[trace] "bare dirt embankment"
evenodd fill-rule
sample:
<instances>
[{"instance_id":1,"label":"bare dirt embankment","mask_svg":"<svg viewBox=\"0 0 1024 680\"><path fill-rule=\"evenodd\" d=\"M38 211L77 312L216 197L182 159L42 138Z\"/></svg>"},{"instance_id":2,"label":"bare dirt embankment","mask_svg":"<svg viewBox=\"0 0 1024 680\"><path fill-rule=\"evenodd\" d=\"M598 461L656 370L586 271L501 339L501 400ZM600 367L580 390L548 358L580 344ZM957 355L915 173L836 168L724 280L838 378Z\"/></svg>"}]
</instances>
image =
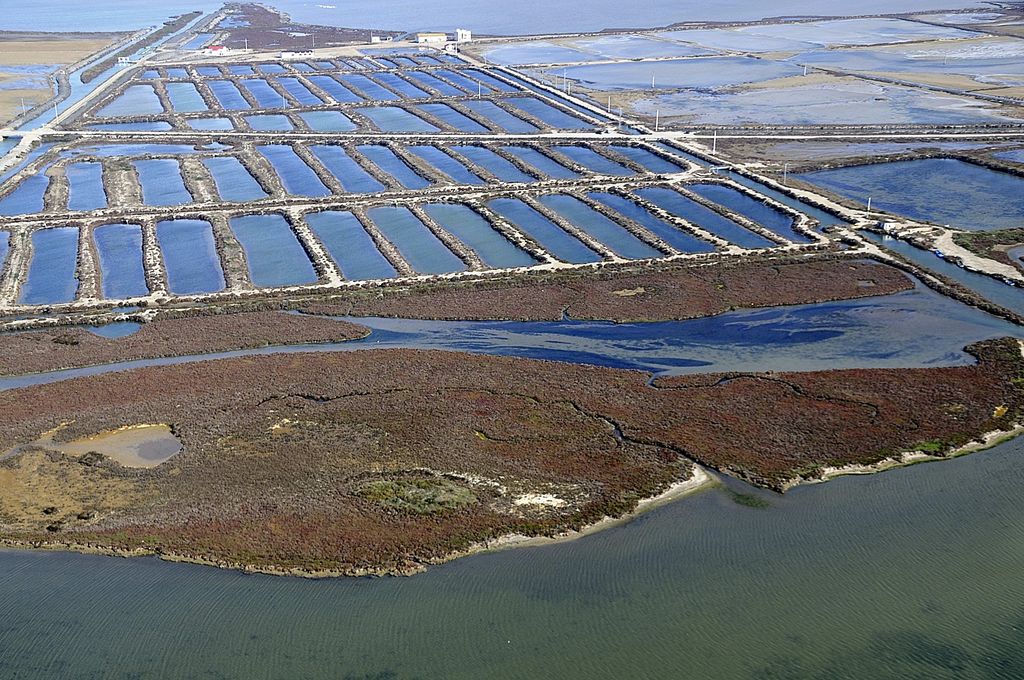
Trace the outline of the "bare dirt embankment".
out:
<instances>
[{"instance_id":1,"label":"bare dirt embankment","mask_svg":"<svg viewBox=\"0 0 1024 680\"><path fill-rule=\"evenodd\" d=\"M909 448L939 453L1017 423L1024 405L1020 384L1024 365L1016 339L983 342L967 348L980 359L974 366L906 370L883 369L771 374L715 374L650 381L647 373L529 360L428 351L394 350L249 357L113 373L0 393L0 451L39 440L41 434L70 422L54 436L57 443L138 423L168 423L185 447L183 452L153 469L128 469L94 454L75 456L29 446L0 464L0 538L19 545L54 546L121 554L158 553L169 558L286 573L315 574L408 573L505 534L553 535L625 513L691 474L691 459L773 488L782 488L795 476L812 477L846 465L870 465Z\"/></svg>"}]
</instances>

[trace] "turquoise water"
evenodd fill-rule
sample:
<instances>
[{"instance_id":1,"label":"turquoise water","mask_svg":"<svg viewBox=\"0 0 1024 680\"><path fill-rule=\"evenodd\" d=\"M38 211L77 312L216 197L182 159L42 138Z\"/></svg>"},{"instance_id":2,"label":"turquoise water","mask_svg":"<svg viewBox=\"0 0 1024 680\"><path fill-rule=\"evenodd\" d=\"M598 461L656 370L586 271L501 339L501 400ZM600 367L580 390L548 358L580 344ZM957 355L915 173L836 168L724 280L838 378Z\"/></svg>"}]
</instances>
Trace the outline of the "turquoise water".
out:
<instances>
[{"instance_id":1,"label":"turquoise water","mask_svg":"<svg viewBox=\"0 0 1024 680\"><path fill-rule=\"evenodd\" d=\"M1024 225L1024 178L954 159L925 159L840 168L801 174L801 179L862 203L872 197L872 208L968 230L992 230Z\"/></svg>"},{"instance_id":2,"label":"turquoise water","mask_svg":"<svg viewBox=\"0 0 1024 680\"><path fill-rule=\"evenodd\" d=\"M277 287L312 283L317 280L317 275L306 253L285 218L278 214L238 216L230 219L231 229L243 247L252 283L258 287Z\"/></svg>"},{"instance_id":3,"label":"turquoise water","mask_svg":"<svg viewBox=\"0 0 1024 680\"><path fill-rule=\"evenodd\" d=\"M143 264L142 241L142 229L138 224L107 224L96 228L93 233L93 239L97 249L101 276L103 297L113 299L148 295Z\"/></svg>"},{"instance_id":4,"label":"turquoise water","mask_svg":"<svg viewBox=\"0 0 1024 680\"><path fill-rule=\"evenodd\" d=\"M389 262L379 251L368 234L356 218L349 212L325 211L325 212L306 214L304 219L326 248L330 256L338 265L347 280L369 280L395 277L397 273Z\"/></svg>"}]
</instances>

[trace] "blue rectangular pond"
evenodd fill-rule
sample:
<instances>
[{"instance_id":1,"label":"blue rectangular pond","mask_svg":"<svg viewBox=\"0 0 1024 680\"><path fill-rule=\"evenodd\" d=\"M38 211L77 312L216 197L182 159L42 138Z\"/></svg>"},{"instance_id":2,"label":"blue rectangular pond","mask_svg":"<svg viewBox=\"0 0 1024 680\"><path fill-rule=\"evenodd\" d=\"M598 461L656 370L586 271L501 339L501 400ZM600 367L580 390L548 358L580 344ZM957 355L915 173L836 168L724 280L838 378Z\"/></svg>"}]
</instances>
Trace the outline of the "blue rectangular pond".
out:
<instances>
[{"instance_id":1,"label":"blue rectangular pond","mask_svg":"<svg viewBox=\"0 0 1024 680\"><path fill-rule=\"evenodd\" d=\"M142 239L142 227L134 224L108 224L97 227L93 232L93 240L97 249L101 275L103 297L112 299L143 296L148 294L143 262Z\"/></svg>"},{"instance_id":2,"label":"blue rectangular pond","mask_svg":"<svg viewBox=\"0 0 1024 680\"><path fill-rule=\"evenodd\" d=\"M406 72L407 76L437 91L443 96L456 96L465 94L463 91L435 77L428 72L414 71Z\"/></svg>"},{"instance_id":3,"label":"blue rectangular pond","mask_svg":"<svg viewBox=\"0 0 1024 680\"><path fill-rule=\"evenodd\" d=\"M372 100L379 101L393 101L401 98L400 96L383 87L378 83L372 80L367 76L359 74L342 74L337 77L343 84L350 85L366 95Z\"/></svg>"},{"instance_id":4,"label":"blue rectangular pond","mask_svg":"<svg viewBox=\"0 0 1024 680\"><path fill-rule=\"evenodd\" d=\"M32 256L26 279L21 288L19 300L22 304L54 304L74 301L78 286L76 275L78 252L79 229L71 227L39 229L31 234Z\"/></svg>"},{"instance_id":5,"label":"blue rectangular pond","mask_svg":"<svg viewBox=\"0 0 1024 680\"><path fill-rule=\"evenodd\" d=\"M395 178L405 189L422 189L428 187L431 183L416 172L390 149L381 145L361 145L357 147L360 153L386 173Z\"/></svg>"},{"instance_id":6,"label":"blue rectangular pond","mask_svg":"<svg viewBox=\"0 0 1024 680\"><path fill-rule=\"evenodd\" d=\"M266 193L259 184L237 158L228 156L206 158L202 161L212 175L221 199L225 201L236 202L243 202L259 200L267 197Z\"/></svg>"},{"instance_id":7,"label":"blue rectangular pond","mask_svg":"<svg viewBox=\"0 0 1024 680\"><path fill-rule=\"evenodd\" d=\"M95 210L107 207L107 202L103 182L102 164L97 162L83 162L66 165L65 173L69 183L68 210L84 211Z\"/></svg>"},{"instance_id":8,"label":"blue rectangular pond","mask_svg":"<svg viewBox=\"0 0 1024 680\"><path fill-rule=\"evenodd\" d=\"M225 283L211 225L204 220L170 220L157 223L157 238L163 257L170 292L181 295L211 293L224 289Z\"/></svg>"},{"instance_id":9,"label":"blue rectangular pond","mask_svg":"<svg viewBox=\"0 0 1024 680\"><path fill-rule=\"evenodd\" d=\"M617 176L628 176L636 174L631 170L603 156L590 148L570 145L557 145L552 147L556 151L564 155L571 160L584 166L597 174Z\"/></svg>"},{"instance_id":10,"label":"blue rectangular pond","mask_svg":"<svg viewBox=\"0 0 1024 680\"><path fill-rule=\"evenodd\" d=\"M173 82L165 84L170 101L175 112L194 112L205 111L208 107L194 84L190 82Z\"/></svg>"},{"instance_id":11,"label":"blue rectangular pond","mask_svg":"<svg viewBox=\"0 0 1024 680\"><path fill-rule=\"evenodd\" d=\"M475 94L490 94L491 88L478 81L469 78L458 72L445 69L437 69L436 73L445 78L464 90L466 93Z\"/></svg>"},{"instance_id":12,"label":"blue rectangular pond","mask_svg":"<svg viewBox=\"0 0 1024 680\"><path fill-rule=\"evenodd\" d=\"M688 253L701 253L714 251L713 245L686 232L654 216L643 207L636 203L620 195L600 192L596 192L587 195L623 215L631 219L645 227L651 232L681 252Z\"/></svg>"},{"instance_id":13,"label":"blue rectangular pond","mask_svg":"<svg viewBox=\"0 0 1024 680\"><path fill-rule=\"evenodd\" d=\"M539 198L541 203L602 243L619 256L626 259L642 259L664 257L661 252L640 240L627 230L572 196L560 195L546 195Z\"/></svg>"},{"instance_id":14,"label":"blue rectangular pond","mask_svg":"<svg viewBox=\"0 0 1024 680\"><path fill-rule=\"evenodd\" d=\"M578 179L579 174L533 148L514 146L504 146L503 150L517 157L528 164L554 179Z\"/></svg>"},{"instance_id":15,"label":"blue rectangular pond","mask_svg":"<svg viewBox=\"0 0 1024 680\"><path fill-rule=\"evenodd\" d=\"M426 98L428 94L408 81L392 73L383 72L375 74L374 78L385 85L401 93L403 97L412 99L421 98Z\"/></svg>"},{"instance_id":16,"label":"blue rectangular pond","mask_svg":"<svg viewBox=\"0 0 1024 680\"><path fill-rule=\"evenodd\" d=\"M499 198L488 202L489 207L536 241L547 251L561 261L576 264L590 263L601 261L601 257L576 238L553 223L528 205L517 199Z\"/></svg>"},{"instance_id":17,"label":"blue rectangular pond","mask_svg":"<svg viewBox=\"0 0 1024 680\"><path fill-rule=\"evenodd\" d=\"M355 109L360 113L369 118L373 125L383 132L437 132L438 128L419 117L401 108L384 106L382 107L367 107Z\"/></svg>"},{"instance_id":18,"label":"blue rectangular pond","mask_svg":"<svg viewBox=\"0 0 1024 680\"><path fill-rule=\"evenodd\" d=\"M452 149L461 154L471 161L489 171L504 182L525 183L533 183L538 179L523 172L513 164L485 147L470 145L452 146Z\"/></svg>"},{"instance_id":19,"label":"blue rectangular pond","mask_svg":"<svg viewBox=\"0 0 1024 680\"><path fill-rule=\"evenodd\" d=\"M959 160L938 158L865 165L806 173L799 176L803 180L862 203L871 197L873 208L966 230L991 230L1024 226L1024 178Z\"/></svg>"},{"instance_id":20,"label":"blue rectangular pond","mask_svg":"<svg viewBox=\"0 0 1024 680\"><path fill-rule=\"evenodd\" d=\"M442 103L427 103L417 105L413 108L423 111L436 117L449 125L462 132L475 133L486 133L490 131L487 128L454 109L449 105Z\"/></svg>"},{"instance_id":21,"label":"blue rectangular pond","mask_svg":"<svg viewBox=\"0 0 1024 680\"><path fill-rule=\"evenodd\" d=\"M246 88L255 98L260 108L284 108L288 105L284 97L271 87L265 79L255 78L240 80L242 86Z\"/></svg>"},{"instance_id":22,"label":"blue rectangular pond","mask_svg":"<svg viewBox=\"0 0 1024 680\"><path fill-rule=\"evenodd\" d=\"M99 124L91 124L86 126L86 129L104 131L162 131L171 130L172 126L167 121L137 121L135 122L103 123Z\"/></svg>"},{"instance_id":23,"label":"blue rectangular pond","mask_svg":"<svg viewBox=\"0 0 1024 680\"><path fill-rule=\"evenodd\" d=\"M250 106L233 82L224 80L208 80L207 84L223 109L230 110L245 110L250 108Z\"/></svg>"},{"instance_id":24,"label":"blue rectangular pond","mask_svg":"<svg viewBox=\"0 0 1024 680\"><path fill-rule=\"evenodd\" d=\"M751 249L771 247L776 244L761 236L744 228L727 218L671 189L656 187L637 190L635 193L639 196L675 215L684 219L738 246Z\"/></svg>"},{"instance_id":25,"label":"blue rectangular pond","mask_svg":"<svg viewBox=\"0 0 1024 680\"><path fill-rule=\"evenodd\" d=\"M590 123L562 111L534 97L510 97L505 99L515 107L539 119L554 129L588 129L594 126Z\"/></svg>"},{"instance_id":26,"label":"blue rectangular pond","mask_svg":"<svg viewBox=\"0 0 1024 680\"><path fill-rule=\"evenodd\" d=\"M114 117L146 115L164 113L164 108L152 85L147 84L131 85L120 95L96 113L97 117Z\"/></svg>"},{"instance_id":27,"label":"blue rectangular pond","mask_svg":"<svg viewBox=\"0 0 1024 680\"><path fill-rule=\"evenodd\" d=\"M492 227L479 213L464 205L442 203L423 205L425 212L442 227L474 251L487 266L497 268L529 267L538 263L533 257L512 243L503 235Z\"/></svg>"},{"instance_id":28,"label":"blue rectangular pond","mask_svg":"<svg viewBox=\"0 0 1024 680\"><path fill-rule=\"evenodd\" d=\"M344 277L349 280L367 280L393 278L398 274L391 264L379 251L357 218L348 212L327 211L305 215L304 219L321 242L340 269Z\"/></svg>"},{"instance_id":29,"label":"blue rectangular pond","mask_svg":"<svg viewBox=\"0 0 1024 680\"><path fill-rule=\"evenodd\" d=\"M465 100L462 104L481 116L497 124L508 133L517 134L532 134L538 131L535 126L503 109L490 100Z\"/></svg>"},{"instance_id":30,"label":"blue rectangular pond","mask_svg":"<svg viewBox=\"0 0 1024 680\"><path fill-rule=\"evenodd\" d=\"M311 151L339 181L347 192L356 193L373 193L382 192L387 188L368 173L339 146L331 145L317 145L309 147Z\"/></svg>"},{"instance_id":31,"label":"blue rectangular pond","mask_svg":"<svg viewBox=\"0 0 1024 680\"><path fill-rule=\"evenodd\" d=\"M374 207L367 212L372 221L384 235L396 248L418 274L441 274L465 271L466 265L457 257L418 219L405 207Z\"/></svg>"},{"instance_id":32,"label":"blue rectangular pond","mask_svg":"<svg viewBox=\"0 0 1024 680\"><path fill-rule=\"evenodd\" d=\"M646 168L650 172L661 174L674 173L678 173L683 171L682 167L646 149L636 147L621 145L611 145L610 148L623 155Z\"/></svg>"},{"instance_id":33,"label":"blue rectangular pond","mask_svg":"<svg viewBox=\"0 0 1024 680\"><path fill-rule=\"evenodd\" d=\"M689 187L695 193L716 203L726 207L779 235L795 243L809 243L811 239L793 229L793 221L791 217L730 187L712 184L698 184Z\"/></svg>"},{"instance_id":34,"label":"blue rectangular pond","mask_svg":"<svg viewBox=\"0 0 1024 680\"><path fill-rule=\"evenodd\" d=\"M256 147L258 151L271 163L289 194L313 197L321 197L330 195L330 191L320 180L316 174L295 152L289 145L268 145Z\"/></svg>"},{"instance_id":35,"label":"blue rectangular pond","mask_svg":"<svg viewBox=\"0 0 1024 680\"><path fill-rule=\"evenodd\" d=\"M294 77L281 77L276 80L302 105L305 106L317 106L324 103L320 98L315 95L300 81Z\"/></svg>"},{"instance_id":36,"label":"blue rectangular pond","mask_svg":"<svg viewBox=\"0 0 1024 680\"><path fill-rule=\"evenodd\" d=\"M187 122L192 129L202 131L229 130L233 130L234 127L230 119L218 117L208 118L189 119Z\"/></svg>"},{"instance_id":37,"label":"blue rectangular pond","mask_svg":"<svg viewBox=\"0 0 1024 680\"><path fill-rule=\"evenodd\" d=\"M249 126L254 130L259 131L291 131L295 128L287 116L280 114L258 114L244 117Z\"/></svg>"},{"instance_id":38,"label":"blue rectangular pond","mask_svg":"<svg viewBox=\"0 0 1024 680\"><path fill-rule=\"evenodd\" d=\"M340 111L318 111L302 112L299 115L312 130L318 132L346 132L355 130L357 126L346 116Z\"/></svg>"},{"instance_id":39,"label":"blue rectangular pond","mask_svg":"<svg viewBox=\"0 0 1024 680\"><path fill-rule=\"evenodd\" d=\"M333 98L336 102L343 103L359 102L364 100L339 82L334 78L328 75L316 75L308 77L309 81L324 91Z\"/></svg>"},{"instance_id":40,"label":"blue rectangular pond","mask_svg":"<svg viewBox=\"0 0 1024 680\"><path fill-rule=\"evenodd\" d=\"M183 205L192 202L192 197L186 189L180 170L179 162L175 159L151 159L132 161L138 173L142 191L144 204L151 206L164 206Z\"/></svg>"},{"instance_id":41,"label":"blue rectangular pond","mask_svg":"<svg viewBox=\"0 0 1024 680\"><path fill-rule=\"evenodd\" d=\"M411 146L409 150L426 161L431 165L445 174L458 184L479 185L485 182L460 163L439 148L432 146Z\"/></svg>"},{"instance_id":42,"label":"blue rectangular pond","mask_svg":"<svg viewBox=\"0 0 1024 680\"><path fill-rule=\"evenodd\" d=\"M252 283L258 287L275 287L297 285L316 282L317 275L305 251L285 218L278 214L238 216L230 219L231 229L243 247Z\"/></svg>"}]
</instances>

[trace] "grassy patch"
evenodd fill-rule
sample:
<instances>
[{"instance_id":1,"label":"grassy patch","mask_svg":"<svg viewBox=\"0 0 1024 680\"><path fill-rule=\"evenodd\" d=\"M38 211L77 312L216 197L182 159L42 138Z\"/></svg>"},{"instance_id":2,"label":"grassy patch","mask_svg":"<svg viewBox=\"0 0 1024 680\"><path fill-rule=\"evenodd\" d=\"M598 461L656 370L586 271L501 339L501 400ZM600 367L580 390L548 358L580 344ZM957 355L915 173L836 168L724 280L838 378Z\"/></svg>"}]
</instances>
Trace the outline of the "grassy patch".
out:
<instances>
[{"instance_id":1,"label":"grassy patch","mask_svg":"<svg viewBox=\"0 0 1024 680\"><path fill-rule=\"evenodd\" d=\"M913 450L928 453L942 453L947 447L944 442L937 440L932 440L930 441L925 441L917 443L910 448Z\"/></svg>"},{"instance_id":2,"label":"grassy patch","mask_svg":"<svg viewBox=\"0 0 1024 680\"><path fill-rule=\"evenodd\" d=\"M432 514L455 509L476 503L477 499L472 490L445 479L409 479L407 480L378 480L365 483L358 491L359 495L387 507L417 514Z\"/></svg>"}]
</instances>

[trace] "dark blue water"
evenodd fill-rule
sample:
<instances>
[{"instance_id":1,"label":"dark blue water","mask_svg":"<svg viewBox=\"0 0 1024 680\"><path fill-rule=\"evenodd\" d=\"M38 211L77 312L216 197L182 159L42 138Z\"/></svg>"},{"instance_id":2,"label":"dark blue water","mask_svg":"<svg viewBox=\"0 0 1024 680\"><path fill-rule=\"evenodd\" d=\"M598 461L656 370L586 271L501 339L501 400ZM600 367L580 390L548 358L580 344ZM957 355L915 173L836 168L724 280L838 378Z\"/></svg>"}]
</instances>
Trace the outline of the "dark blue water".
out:
<instances>
[{"instance_id":1,"label":"dark blue water","mask_svg":"<svg viewBox=\"0 0 1024 680\"><path fill-rule=\"evenodd\" d=\"M258 287L278 287L311 283L317 281L317 275L305 251L285 218L278 214L232 217L230 223L232 231L244 248L251 281Z\"/></svg>"},{"instance_id":2,"label":"dark blue water","mask_svg":"<svg viewBox=\"0 0 1024 680\"><path fill-rule=\"evenodd\" d=\"M370 100L381 101L391 101L400 99L400 96L388 90L366 76L359 74L341 74L336 77L344 84L349 84L370 98Z\"/></svg>"},{"instance_id":3,"label":"dark blue water","mask_svg":"<svg viewBox=\"0 0 1024 680\"><path fill-rule=\"evenodd\" d=\"M348 155L340 146L327 145L309 147L312 152L339 181L347 192L356 193L374 193L383 191L387 188L378 181L353 160Z\"/></svg>"},{"instance_id":4,"label":"dark blue water","mask_svg":"<svg viewBox=\"0 0 1024 680\"><path fill-rule=\"evenodd\" d=\"M207 84L220 104L222 108L229 110L245 110L251 108L232 81L220 80L208 80Z\"/></svg>"},{"instance_id":5,"label":"dark blue water","mask_svg":"<svg viewBox=\"0 0 1024 680\"><path fill-rule=\"evenodd\" d=\"M602 243L619 256L628 259L662 258L662 253L643 242L624 228L594 210L574 197L563 195L544 195L539 200L547 207L553 210L583 231L589 234Z\"/></svg>"},{"instance_id":6,"label":"dark blue water","mask_svg":"<svg viewBox=\"0 0 1024 680\"><path fill-rule=\"evenodd\" d=\"M221 199L225 201L240 202L259 200L267 197L266 193L259 184L237 158L228 156L229 157L215 157L202 159L204 164L212 175Z\"/></svg>"},{"instance_id":7,"label":"dark blue water","mask_svg":"<svg viewBox=\"0 0 1024 680\"><path fill-rule=\"evenodd\" d=\"M451 147L456 151L464 156L472 162L488 170L503 182L526 183L535 182L537 178L523 172L509 161L484 147L471 145Z\"/></svg>"},{"instance_id":8,"label":"dark blue water","mask_svg":"<svg viewBox=\"0 0 1024 680\"><path fill-rule=\"evenodd\" d=\"M553 147L557 151L563 154L572 160L586 167L597 174L619 176L628 176L636 174L631 170L603 156L590 148L570 145L558 145Z\"/></svg>"},{"instance_id":9,"label":"dark blue water","mask_svg":"<svg viewBox=\"0 0 1024 680\"><path fill-rule=\"evenodd\" d=\"M551 222L535 210L521 201L514 199L499 198L489 202L488 206L497 213L507 219L514 225L537 241L545 250L561 261L577 264L597 262L603 259L587 247L580 241Z\"/></svg>"},{"instance_id":10,"label":"dark blue water","mask_svg":"<svg viewBox=\"0 0 1024 680\"><path fill-rule=\"evenodd\" d=\"M538 131L536 127L524 120L513 115L489 100L465 100L463 105L480 115L497 124L508 133L517 134L532 134Z\"/></svg>"},{"instance_id":11,"label":"dark blue water","mask_svg":"<svg viewBox=\"0 0 1024 680\"><path fill-rule=\"evenodd\" d=\"M397 275L395 269L379 251L358 220L351 213L334 211L306 214L304 219L323 244L332 258L339 267L344 277L349 280L367 280L391 278Z\"/></svg>"},{"instance_id":12,"label":"dark blue water","mask_svg":"<svg viewBox=\"0 0 1024 680\"><path fill-rule=\"evenodd\" d=\"M863 236L902 256L927 270L943 275L958 282L987 300L1024 316L1024 291L1019 287L1011 287L989 276L972 272L952 264L928 251L922 250L895 238L879 236L869 232L861 232Z\"/></svg>"},{"instance_id":13,"label":"dark blue water","mask_svg":"<svg viewBox=\"0 0 1024 680\"><path fill-rule=\"evenodd\" d=\"M145 205L156 206L165 206L182 205L192 202L192 198L185 186L181 175L179 163L176 159L152 159L132 161L138 172L143 194L143 201Z\"/></svg>"},{"instance_id":14,"label":"dark blue water","mask_svg":"<svg viewBox=\"0 0 1024 680\"><path fill-rule=\"evenodd\" d=\"M144 296L149 292L146 282L143 264L142 239L142 230L139 225L129 224L108 224L97 227L93 233L93 239L97 249L101 274L103 296L110 299Z\"/></svg>"},{"instance_id":15,"label":"dark blue water","mask_svg":"<svg viewBox=\"0 0 1024 680\"><path fill-rule=\"evenodd\" d=\"M277 92L271 87L265 79L252 78L240 81L242 86L244 87L255 97L260 108L283 108L287 106L286 100Z\"/></svg>"},{"instance_id":16,"label":"dark blue water","mask_svg":"<svg viewBox=\"0 0 1024 680\"><path fill-rule=\"evenodd\" d=\"M314 132L346 132L355 130L357 126L347 117L339 111L311 111L298 114Z\"/></svg>"},{"instance_id":17,"label":"dark blue water","mask_svg":"<svg viewBox=\"0 0 1024 680\"><path fill-rule=\"evenodd\" d=\"M409 189L422 189L430 186L430 182L418 174L389 148L381 145L359 145L357 150L386 173L396 179L402 187Z\"/></svg>"},{"instance_id":18,"label":"dark blue water","mask_svg":"<svg viewBox=\"0 0 1024 680\"><path fill-rule=\"evenodd\" d=\"M616 194L597 192L588 195L623 215L634 220L662 239L680 252L691 253L713 252L714 248L711 244L695 237L654 216L643 207L632 201Z\"/></svg>"},{"instance_id":19,"label":"dark blue water","mask_svg":"<svg viewBox=\"0 0 1024 680\"><path fill-rule=\"evenodd\" d=\"M192 112L207 111L207 106L193 83L189 82L173 82L166 84L167 92L172 104L173 109L178 112Z\"/></svg>"},{"instance_id":20,"label":"dark blue water","mask_svg":"<svg viewBox=\"0 0 1024 680\"><path fill-rule=\"evenodd\" d=\"M1024 178L954 159L921 159L916 160L841 168L802 174L800 178L862 203L871 197L874 208L918 219L940 223L967 230L991 230L1024 225Z\"/></svg>"},{"instance_id":21,"label":"dark blue water","mask_svg":"<svg viewBox=\"0 0 1024 680\"><path fill-rule=\"evenodd\" d=\"M304 84L294 77L281 77L276 80L302 105L305 106L317 106L324 103L321 99L312 93Z\"/></svg>"},{"instance_id":22,"label":"dark blue water","mask_svg":"<svg viewBox=\"0 0 1024 680\"><path fill-rule=\"evenodd\" d=\"M253 130L260 131L292 131L294 127L287 116L279 114L267 114L263 115L257 115L245 116L245 120Z\"/></svg>"},{"instance_id":23,"label":"dark blue water","mask_svg":"<svg viewBox=\"0 0 1024 680\"><path fill-rule=\"evenodd\" d=\"M610 148L645 167L649 171L661 174L682 172L683 168L672 162L643 148L621 145L611 145Z\"/></svg>"},{"instance_id":24,"label":"dark blue water","mask_svg":"<svg viewBox=\"0 0 1024 680\"><path fill-rule=\"evenodd\" d=\"M438 132L437 128L421 118L403 109L396 107L383 106L379 107L368 107L355 109L360 113L367 117L378 129L384 132Z\"/></svg>"},{"instance_id":25,"label":"dark blue water","mask_svg":"<svg viewBox=\"0 0 1024 680\"><path fill-rule=\"evenodd\" d=\"M409 150L426 161L431 165L450 177L455 182L459 184L479 185L485 183L480 178L439 148L432 146L411 146Z\"/></svg>"},{"instance_id":26,"label":"dark blue water","mask_svg":"<svg viewBox=\"0 0 1024 680\"><path fill-rule=\"evenodd\" d=\"M311 82L331 96L336 102L343 103L364 101L363 99L341 84L334 78L328 75L316 75L308 77Z\"/></svg>"},{"instance_id":27,"label":"dark blue water","mask_svg":"<svg viewBox=\"0 0 1024 680\"><path fill-rule=\"evenodd\" d=\"M484 133L489 132L487 128L473 120L444 103L428 103L416 105L416 109L421 110L438 118L461 132L476 133Z\"/></svg>"},{"instance_id":28,"label":"dark blue water","mask_svg":"<svg viewBox=\"0 0 1024 680\"><path fill-rule=\"evenodd\" d=\"M82 162L67 165L65 171L69 184L68 210L87 211L108 207L102 179L102 164L94 162Z\"/></svg>"},{"instance_id":29,"label":"dark blue water","mask_svg":"<svg viewBox=\"0 0 1024 680\"><path fill-rule=\"evenodd\" d=\"M271 162L289 194L302 196L319 197L330 195L330 191L324 186L315 173L294 151L289 145L268 145L257 147L258 151Z\"/></svg>"},{"instance_id":30,"label":"dark blue water","mask_svg":"<svg viewBox=\"0 0 1024 680\"><path fill-rule=\"evenodd\" d=\"M793 229L793 222L792 218L759 201L752 198L730 187L712 184L705 185L699 184L689 187L693 192L701 196L728 208L779 235L793 242L800 243L809 243L811 239Z\"/></svg>"},{"instance_id":31,"label":"dark blue water","mask_svg":"<svg viewBox=\"0 0 1024 680\"><path fill-rule=\"evenodd\" d=\"M771 247L775 244L767 239L744 228L732 221L699 204L671 189L656 187L636 190L636 194L671 213L688 221L732 243L745 248L760 248Z\"/></svg>"},{"instance_id":32,"label":"dark blue water","mask_svg":"<svg viewBox=\"0 0 1024 680\"><path fill-rule=\"evenodd\" d=\"M32 257L26 279L22 286L19 301L24 304L49 304L70 302L74 300L79 285L76 277L78 250L79 229L70 227L61 227L34 231L31 238L32 248Z\"/></svg>"},{"instance_id":33,"label":"dark blue water","mask_svg":"<svg viewBox=\"0 0 1024 680\"><path fill-rule=\"evenodd\" d=\"M163 113L164 109L152 86L148 84L131 85L119 96L95 114L100 117L109 117L132 116Z\"/></svg>"},{"instance_id":34,"label":"dark blue water","mask_svg":"<svg viewBox=\"0 0 1024 680\"><path fill-rule=\"evenodd\" d=\"M230 119L217 117L211 118L191 119L187 121L189 126L195 130L207 131L216 130L233 130L234 127Z\"/></svg>"},{"instance_id":35,"label":"dark blue water","mask_svg":"<svg viewBox=\"0 0 1024 680\"><path fill-rule=\"evenodd\" d=\"M533 148L513 146L504 146L504 150L516 156L535 168L554 179L576 179L581 175Z\"/></svg>"},{"instance_id":36,"label":"dark blue water","mask_svg":"<svg viewBox=\"0 0 1024 680\"><path fill-rule=\"evenodd\" d=\"M157 237L163 256L170 292L182 295L209 293L223 290L225 284L211 226L208 222L200 220L171 220L157 223Z\"/></svg>"},{"instance_id":37,"label":"dark blue water","mask_svg":"<svg viewBox=\"0 0 1024 680\"><path fill-rule=\"evenodd\" d=\"M465 271L466 265L450 251L435 235L407 209L398 207L378 207L368 210L369 217L389 241L395 245L401 254L418 274L439 274Z\"/></svg>"},{"instance_id":38,"label":"dark blue water","mask_svg":"<svg viewBox=\"0 0 1024 680\"><path fill-rule=\"evenodd\" d=\"M520 90L515 86L507 83L494 77L490 74L484 71L476 69L466 69L464 73L488 86L494 90L504 92L515 92Z\"/></svg>"},{"instance_id":39,"label":"dark blue water","mask_svg":"<svg viewBox=\"0 0 1024 680\"><path fill-rule=\"evenodd\" d=\"M464 205L446 204L428 204L423 206L428 215L442 227L472 249L488 267L498 268L528 267L537 264L534 258L509 241L499 232L494 229L479 213Z\"/></svg>"},{"instance_id":40,"label":"dark blue water","mask_svg":"<svg viewBox=\"0 0 1024 680\"><path fill-rule=\"evenodd\" d=\"M463 94L463 91L435 77L428 72L410 71L406 75L419 82L437 91L443 96L455 96Z\"/></svg>"},{"instance_id":41,"label":"dark blue water","mask_svg":"<svg viewBox=\"0 0 1024 680\"><path fill-rule=\"evenodd\" d=\"M0 200L0 215L13 215L39 213L43 210L45 193L49 184L49 178L40 172L25 179L10 193Z\"/></svg>"}]
</instances>

